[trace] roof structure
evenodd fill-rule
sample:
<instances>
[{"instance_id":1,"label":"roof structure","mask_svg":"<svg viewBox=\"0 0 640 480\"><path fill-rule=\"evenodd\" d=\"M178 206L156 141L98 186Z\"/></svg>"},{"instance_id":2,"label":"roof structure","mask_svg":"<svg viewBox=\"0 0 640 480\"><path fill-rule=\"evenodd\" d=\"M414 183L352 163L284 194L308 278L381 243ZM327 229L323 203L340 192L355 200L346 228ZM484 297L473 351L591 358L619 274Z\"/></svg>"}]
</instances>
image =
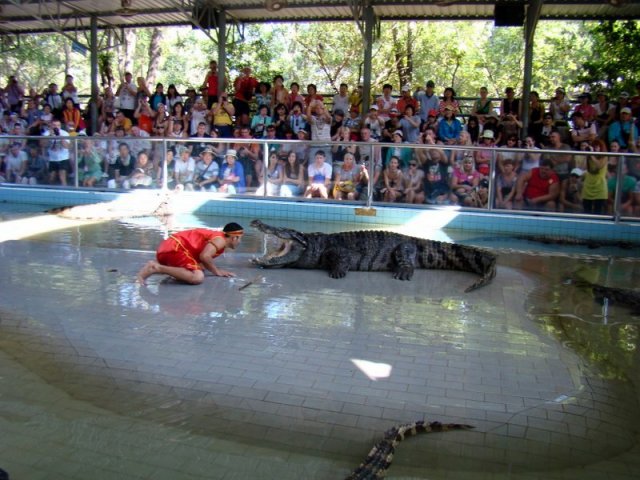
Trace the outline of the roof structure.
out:
<instances>
[{"instance_id":1,"label":"roof structure","mask_svg":"<svg viewBox=\"0 0 640 480\"><path fill-rule=\"evenodd\" d=\"M93 16L99 29L191 25L205 29L216 27L215 17L224 12L228 22L241 24L246 23L319 21L346 21L359 19L365 5L372 5L376 20L490 20L496 17L496 5L500 8L526 9L530 2L526 0L339 0L0 0L0 35L88 30ZM560 0L543 2L539 19L546 20L640 19L640 0Z\"/></svg>"}]
</instances>

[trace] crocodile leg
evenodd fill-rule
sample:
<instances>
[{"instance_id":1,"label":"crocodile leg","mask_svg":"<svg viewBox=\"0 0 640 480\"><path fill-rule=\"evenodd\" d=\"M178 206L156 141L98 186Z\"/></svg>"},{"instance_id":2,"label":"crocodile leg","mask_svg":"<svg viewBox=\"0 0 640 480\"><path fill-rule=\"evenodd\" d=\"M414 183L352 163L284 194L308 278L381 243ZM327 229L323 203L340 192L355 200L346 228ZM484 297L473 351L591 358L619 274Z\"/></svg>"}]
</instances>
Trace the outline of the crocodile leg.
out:
<instances>
[{"instance_id":1,"label":"crocodile leg","mask_svg":"<svg viewBox=\"0 0 640 480\"><path fill-rule=\"evenodd\" d=\"M330 277L337 279L338 278L344 278L349 271L350 261L350 253L348 249L340 249L335 247L326 250L323 254L323 264L328 266Z\"/></svg>"},{"instance_id":2,"label":"crocodile leg","mask_svg":"<svg viewBox=\"0 0 640 480\"><path fill-rule=\"evenodd\" d=\"M415 244L407 241L406 243L402 243L397 246L393 253L394 264L393 277L400 280L410 280L413 276L416 265L417 248Z\"/></svg>"}]
</instances>

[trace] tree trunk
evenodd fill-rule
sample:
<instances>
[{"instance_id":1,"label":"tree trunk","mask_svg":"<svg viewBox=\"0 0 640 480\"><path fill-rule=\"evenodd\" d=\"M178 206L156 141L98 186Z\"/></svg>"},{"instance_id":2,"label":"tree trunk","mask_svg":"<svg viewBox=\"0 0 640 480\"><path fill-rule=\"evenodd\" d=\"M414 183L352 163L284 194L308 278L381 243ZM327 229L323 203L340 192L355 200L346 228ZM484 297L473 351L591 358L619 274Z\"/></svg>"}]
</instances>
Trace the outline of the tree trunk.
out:
<instances>
[{"instance_id":1,"label":"tree trunk","mask_svg":"<svg viewBox=\"0 0 640 480\"><path fill-rule=\"evenodd\" d=\"M137 40L137 35L135 29L126 29L124 33L124 43L120 48L120 55L118 55L119 62L118 63L118 67L120 79L123 79L125 72L131 72L135 80L136 75L133 71L133 63Z\"/></svg>"},{"instance_id":2,"label":"tree trunk","mask_svg":"<svg viewBox=\"0 0 640 480\"><path fill-rule=\"evenodd\" d=\"M64 55L64 68L65 78L69 73L71 65L71 40L64 38L62 42L63 43Z\"/></svg>"},{"instance_id":3,"label":"tree trunk","mask_svg":"<svg viewBox=\"0 0 640 480\"><path fill-rule=\"evenodd\" d=\"M401 24L397 24L392 27L392 34L394 49L394 54L395 64L399 82L399 88L411 81L413 69L413 47L414 37L412 27L410 23L407 23L406 34L398 36L398 31L397 31ZM402 36L406 41L406 45L402 46Z\"/></svg>"},{"instance_id":4,"label":"tree trunk","mask_svg":"<svg viewBox=\"0 0 640 480\"><path fill-rule=\"evenodd\" d=\"M146 77L146 81L148 85L152 85L156 83L156 78L158 74L160 61L162 52L161 46L162 36L162 31L158 28L154 28L152 34L149 47L149 65Z\"/></svg>"}]
</instances>

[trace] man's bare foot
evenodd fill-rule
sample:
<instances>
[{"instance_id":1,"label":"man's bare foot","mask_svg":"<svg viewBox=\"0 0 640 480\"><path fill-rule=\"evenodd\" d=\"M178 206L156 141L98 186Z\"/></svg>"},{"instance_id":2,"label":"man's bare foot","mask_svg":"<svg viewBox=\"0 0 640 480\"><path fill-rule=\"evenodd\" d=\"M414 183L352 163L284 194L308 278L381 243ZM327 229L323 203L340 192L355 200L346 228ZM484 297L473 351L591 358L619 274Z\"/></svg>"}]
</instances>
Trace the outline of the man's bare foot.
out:
<instances>
[{"instance_id":1,"label":"man's bare foot","mask_svg":"<svg viewBox=\"0 0 640 480\"><path fill-rule=\"evenodd\" d=\"M159 271L160 264L155 261L148 261L145 265L138 273L136 278L138 283L142 285L146 285L146 279L150 276Z\"/></svg>"}]
</instances>

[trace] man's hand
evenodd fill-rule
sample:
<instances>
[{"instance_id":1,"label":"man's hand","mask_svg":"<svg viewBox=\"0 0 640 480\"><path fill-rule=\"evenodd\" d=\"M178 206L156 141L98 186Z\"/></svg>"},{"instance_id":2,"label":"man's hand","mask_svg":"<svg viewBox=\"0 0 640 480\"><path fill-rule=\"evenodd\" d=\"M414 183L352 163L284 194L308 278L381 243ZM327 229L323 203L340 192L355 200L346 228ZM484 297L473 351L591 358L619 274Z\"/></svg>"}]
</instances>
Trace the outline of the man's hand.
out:
<instances>
[{"instance_id":1,"label":"man's hand","mask_svg":"<svg viewBox=\"0 0 640 480\"><path fill-rule=\"evenodd\" d=\"M232 272L227 271L219 269L218 269L215 274L216 276L225 277L235 277L235 274Z\"/></svg>"}]
</instances>

